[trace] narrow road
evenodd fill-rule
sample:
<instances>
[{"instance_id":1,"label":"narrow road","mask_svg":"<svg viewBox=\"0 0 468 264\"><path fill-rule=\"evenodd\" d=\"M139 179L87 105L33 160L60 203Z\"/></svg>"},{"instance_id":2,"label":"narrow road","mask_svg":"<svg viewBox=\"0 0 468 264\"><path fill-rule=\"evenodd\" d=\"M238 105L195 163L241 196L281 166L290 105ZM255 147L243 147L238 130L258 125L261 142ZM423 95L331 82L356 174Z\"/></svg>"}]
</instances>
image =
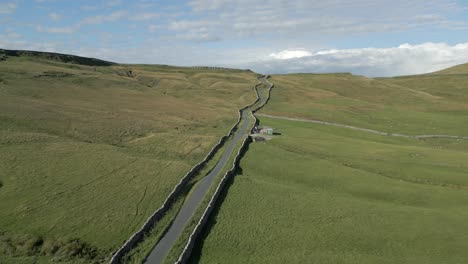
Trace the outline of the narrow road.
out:
<instances>
[{"instance_id":1,"label":"narrow road","mask_svg":"<svg viewBox=\"0 0 468 264\"><path fill-rule=\"evenodd\" d=\"M161 240L156 245L150 254L146 259L145 263L150 264L158 264L162 263L177 239L184 229L185 226L198 208L201 202L206 195L217 176L227 164L235 149L236 145L244 139L252 128L250 125L251 119L250 113L253 107L257 108L265 103L267 99L263 93L259 93L260 98L260 102L250 108L248 108L241 113L242 124L234 134L233 138L225 150L222 156L211 172L201 180L187 199L178 213L175 219ZM264 76L258 79L267 85L271 85Z\"/></svg>"},{"instance_id":2,"label":"narrow road","mask_svg":"<svg viewBox=\"0 0 468 264\"><path fill-rule=\"evenodd\" d=\"M417 139L434 138L442 138L457 139L461 139L468 140L468 136L464 136L442 135L409 135L394 133L389 133L370 129L357 127L348 125L328 122L317 120L308 119L294 118L264 114L256 114L257 116L261 116L276 119L280 119L292 121L296 121L312 123L317 124L326 125L345 128L362 131L381 135L386 136L400 137Z\"/></svg>"}]
</instances>

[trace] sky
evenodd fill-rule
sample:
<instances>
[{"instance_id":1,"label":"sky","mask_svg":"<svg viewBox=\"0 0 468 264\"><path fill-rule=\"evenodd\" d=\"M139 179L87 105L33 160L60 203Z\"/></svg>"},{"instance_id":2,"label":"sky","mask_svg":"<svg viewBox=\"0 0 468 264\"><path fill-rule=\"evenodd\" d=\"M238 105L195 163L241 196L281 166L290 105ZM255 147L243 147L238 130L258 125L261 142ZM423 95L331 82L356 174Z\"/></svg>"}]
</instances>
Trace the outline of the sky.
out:
<instances>
[{"instance_id":1,"label":"sky","mask_svg":"<svg viewBox=\"0 0 468 264\"><path fill-rule=\"evenodd\" d=\"M114 0L75 1L67 0L0 0L0 48L33 50L55 52L91 57L122 63L141 63L189 66L217 66L239 68L248 68L260 73L329 72L349 72L370 77L404 75L425 73L468 62L468 0L268 0L136 0L132 1Z\"/></svg>"}]
</instances>

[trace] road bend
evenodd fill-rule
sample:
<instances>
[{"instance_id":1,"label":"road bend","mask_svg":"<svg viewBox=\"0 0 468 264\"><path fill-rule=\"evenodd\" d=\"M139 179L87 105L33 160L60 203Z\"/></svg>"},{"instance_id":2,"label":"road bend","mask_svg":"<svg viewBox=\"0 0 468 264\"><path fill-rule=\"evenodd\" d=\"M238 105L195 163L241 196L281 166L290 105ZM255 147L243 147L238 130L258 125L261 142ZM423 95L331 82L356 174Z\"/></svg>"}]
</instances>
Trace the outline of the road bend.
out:
<instances>
[{"instance_id":1,"label":"road bend","mask_svg":"<svg viewBox=\"0 0 468 264\"><path fill-rule=\"evenodd\" d=\"M158 264L162 263L179 236L190 219L194 215L203 199L207 194L211 186L224 167L226 166L230 158L234 153L236 145L246 137L252 128L250 123L252 118L251 111L264 105L268 99L266 94L262 92L259 92L259 102L251 107L246 109L241 112L241 125L234 134L233 137L223 154L211 172L200 181L182 206L168 230L155 246L150 254L145 261L146 264ZM272 84L268 82L267 77L259 77L259 80L270 88L272 87Z\"/></svg>"}]
</instances>

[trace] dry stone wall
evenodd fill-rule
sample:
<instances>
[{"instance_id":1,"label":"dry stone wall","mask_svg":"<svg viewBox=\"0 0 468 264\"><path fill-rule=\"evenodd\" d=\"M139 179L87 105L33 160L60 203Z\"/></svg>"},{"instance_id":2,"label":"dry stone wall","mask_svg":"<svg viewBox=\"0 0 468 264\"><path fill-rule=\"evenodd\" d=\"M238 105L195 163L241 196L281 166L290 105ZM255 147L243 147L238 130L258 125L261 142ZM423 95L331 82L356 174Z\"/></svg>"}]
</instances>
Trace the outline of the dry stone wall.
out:
<instances>
[{"instance_id":1,"label":"dry stone wall","mask_svg":"<svg viewBox=\"0 0 468 264\"><path fill-rule=\"evenodd\" d=\"M249 145L252 141L251 137L247 136L243 142L233 162L233 166L222 178L202 216L191 234L183 250L176 263L179 264L183 264L187 263L193 250L195 243L197 239L200 235L209 218L224 187L231 177L233 177L239 166L239 162L245 153ZM253 114L254 113L262 108L269 100L273 86L274 85L267 81L269 84L268 96L264 103L252 111L254 122L257 126L258 120ZM260 100L258 93L258 86L262 84L260 84L256 86L256 89L258 98L256 102ZM269 76L264 76L267 78ZM256 104L254 103L252 106ZM246 110L247 108L243 109Z\"/></svg>"},{"instance_id":2,"label":"dry stone wall","mask_svg":"<svg viewBox=\"0 0 468 264\"><path fill-rule=\"evenodd\" d=\"M215 145L204 159L190 170L180 181L166 199L161 207L150 216L139 230L134 233L113 255L109 263L112 264L118 264L124 255L127 253L139 243L143 238L145 233L149 231L153 227L155 223L163 217L171 207L173 203L181 193L184 187L192 178L195 175L202 170L207 163L211 160L216 153L224 144L233 133L237 130L242 118L242 112L259 102L260 99L258 91L258 87L262 84L258 83L254 88L257 97L254 103L246 106L239 111L239 116L238 120L225 136L222 137L219 142Z\"/></svg>"}]
</instances>

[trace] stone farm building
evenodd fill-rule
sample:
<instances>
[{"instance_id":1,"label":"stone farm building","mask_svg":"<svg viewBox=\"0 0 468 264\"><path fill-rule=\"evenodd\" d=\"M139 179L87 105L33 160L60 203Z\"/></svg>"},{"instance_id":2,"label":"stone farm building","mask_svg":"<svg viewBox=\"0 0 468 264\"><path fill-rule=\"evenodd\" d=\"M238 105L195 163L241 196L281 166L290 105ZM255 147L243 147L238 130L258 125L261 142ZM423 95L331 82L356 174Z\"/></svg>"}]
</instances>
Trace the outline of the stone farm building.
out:
<instances>
[{"instance_id":1,"label":"stone farm building","mask_svg":"<svg viewBox=\"0 0 468 264\"><path fill-rule=\"evenodd\" d=\"M261 128L260 128L259 132L261 133L259 134L272 135L273 135L274 130L272 129L274 128L268 127L263 127Z\"/></svg>"}]
</instances>

